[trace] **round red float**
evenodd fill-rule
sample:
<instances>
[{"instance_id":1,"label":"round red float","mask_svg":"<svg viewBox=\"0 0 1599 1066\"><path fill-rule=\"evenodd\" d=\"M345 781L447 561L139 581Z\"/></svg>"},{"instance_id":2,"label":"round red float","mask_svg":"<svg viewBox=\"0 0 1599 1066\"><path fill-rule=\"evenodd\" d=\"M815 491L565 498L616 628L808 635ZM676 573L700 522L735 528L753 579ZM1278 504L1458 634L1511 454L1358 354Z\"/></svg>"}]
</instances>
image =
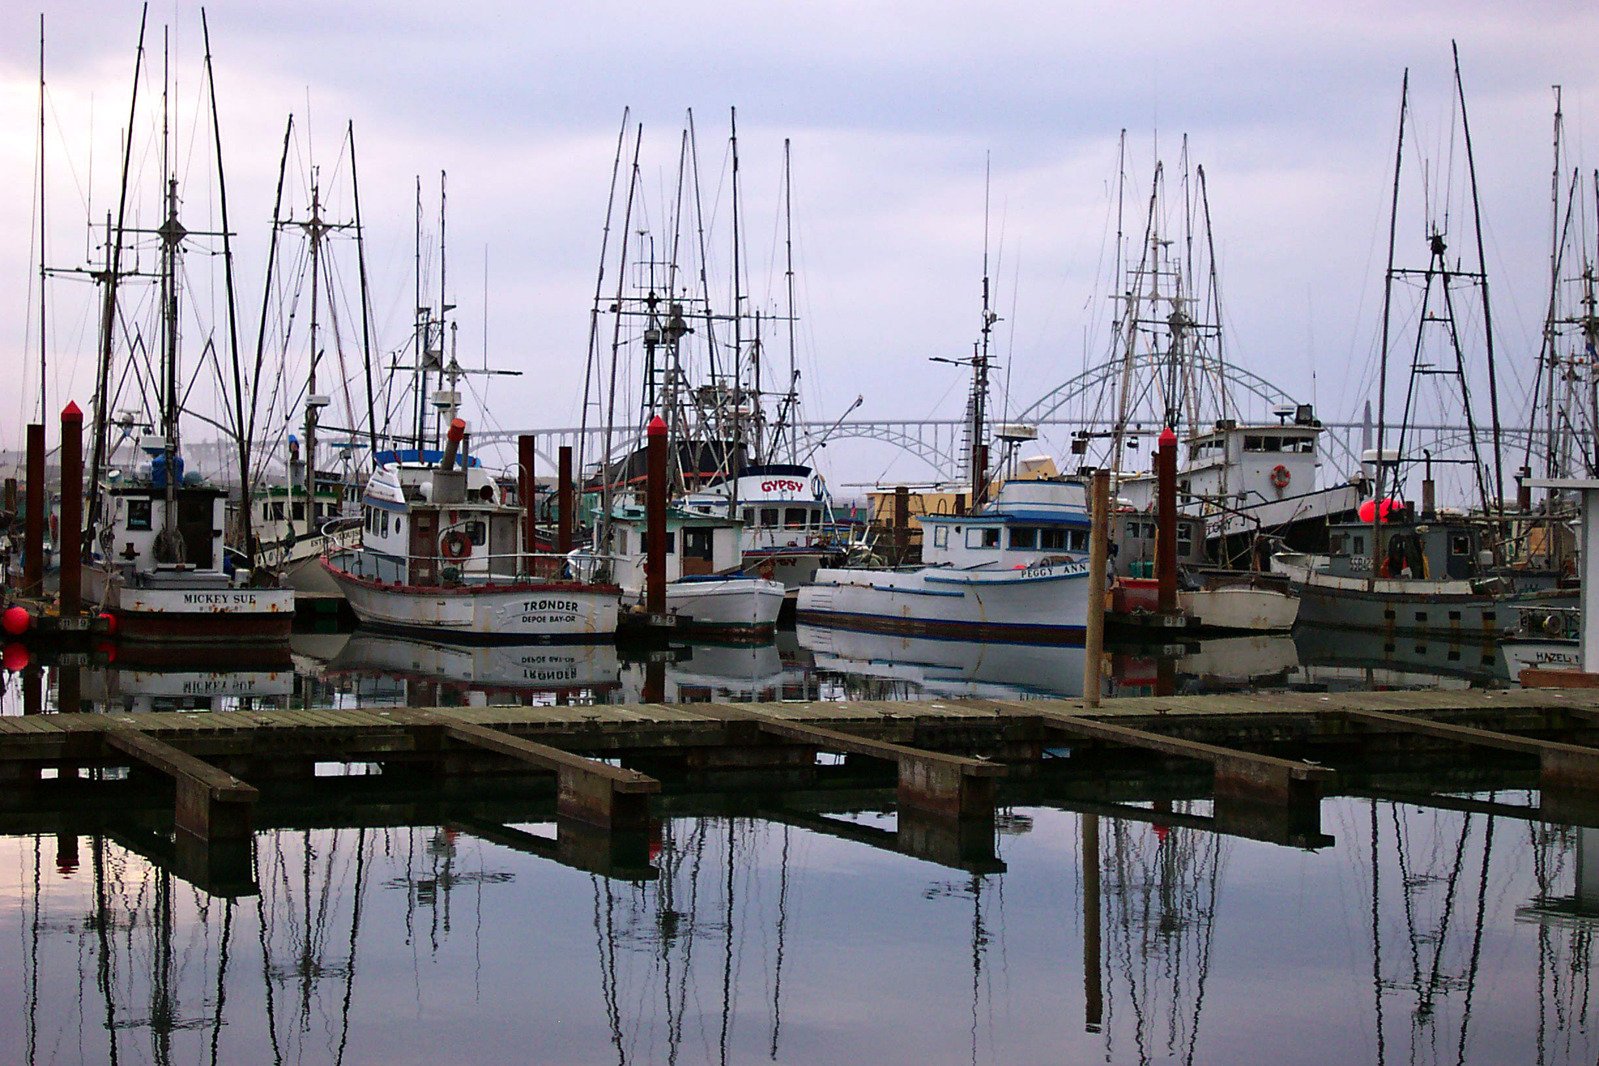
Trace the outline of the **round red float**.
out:
<instances>
[{"instance_id":1,"label":"round red float","mask_svg":"<svg viewBox=\"0 0 1599 1066\"><path fill-rule=\"evenodd\" d=\"M0 617L0 626L8 636L20 636L28 630L31 624L31 619L26 609L20 606L13 606L6 609Z\"/></svg>"},{"instance_id":2,"label":"round red float","mask_svg":"<svg viewBox=\"0 0 1599 1066\"><path fill-rule=\"evenodd\" d=\"M30 661L30 655L26 646L22 644L13 642L6 645L0 655L0 664L3 664L4 669L11 672L19 672L28 666Z\"/></svg>"},{"instance_id":3,"label":"round red float","mask_svg":"<svg viewBox=\"0 0 1599 1066\"><path fill-rule=\"evenodd\" d=\"M1391 498L1382 501L1380 510L1381 516L1380 521L1385 523L1390 520L1390 516L1403 509L1404 505L1403 501ZM1358 512L1358 516L1361 522L1371 523L1379 511L1377 500L1367 500L1360 505Z\"/></svg>"},{"instance_id":4,"label":"round red float","mask_svg":"<svg viewBox=\"0 0 1599 1066\"><path fill-rule=\"evenodd\" d=\"M108 612L100 612L98 618L105 620L106 630L107 634L113 636L117 633L118 623L116 616Z\"/></svg>"}]
</instances>

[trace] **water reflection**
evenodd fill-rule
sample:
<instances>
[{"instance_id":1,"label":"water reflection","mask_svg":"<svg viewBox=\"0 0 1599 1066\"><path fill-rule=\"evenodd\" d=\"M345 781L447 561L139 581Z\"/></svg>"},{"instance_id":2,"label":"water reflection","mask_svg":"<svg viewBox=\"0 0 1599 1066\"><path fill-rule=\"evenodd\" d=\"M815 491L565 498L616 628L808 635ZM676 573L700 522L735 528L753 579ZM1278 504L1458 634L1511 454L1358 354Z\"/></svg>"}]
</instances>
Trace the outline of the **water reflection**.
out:
<instances>
[{"instance_id":1,"label":"water reflection","mask_svg":"<svg viewBox=\"0 0 1599 1066\"><path fill-rule=\"evenodd\" d=\"M181 710L350 706L457 706L854 699L1075 698L1082 693L1083 649L1066 646L954 641L803 625L765 645L684 643L653 651L621 653L611 644L543 646L466 646L370 632L294 634L289 652L258 663L230 658L221 669L214 649L167 649L154 654L107 646L80 665L46 665L19 653L26 666L3 673L0 714L36 713L48 709ZM1104 696L1137 696L1304 689L1503 687L1510 683L1504 653L1494 644L1388 638L1381 634L1301 629L1291 635L1263 635L1108 650L1103 677Z\"/></svg>"},{"instance_id":2,"label":"water reflection","mask_svg":"<svg viewBox=\"0 0 1599 1066\"><path fill-rule=\"evenodd\" d=\"M1599 921L1599 834L1531 819L1364 799L1327 800L1338 843L1317 854L1218 835L1177 823L1204 813L1204 802L1155 803L1140 820L1067 813L1045 805L1004 811L996 844L1007 872L955 875L904 856L764 819L688 813L665 820L651 849L658 879L632 883L583 872L494 842L451 817L427 825L268 829L255 837L255 898L213 896L106 832L78 833L61 813L38 813L38 832L0 838L0 916L18 948L0 959L0 1059L7 1061L399 1061L539 1059L625 1062L1032 1061L1094 1057L1110 1063L1252 1061L1344 1062L1592 1062L1599 1049L1589 1012L1594 922ZM380 811L353 794L321 820L375 823ZM1482 798L1506 811L1537 796L1496 792ZM892 819L868 813L851 816L869 827Z\"/></svg>"}]
</instances>

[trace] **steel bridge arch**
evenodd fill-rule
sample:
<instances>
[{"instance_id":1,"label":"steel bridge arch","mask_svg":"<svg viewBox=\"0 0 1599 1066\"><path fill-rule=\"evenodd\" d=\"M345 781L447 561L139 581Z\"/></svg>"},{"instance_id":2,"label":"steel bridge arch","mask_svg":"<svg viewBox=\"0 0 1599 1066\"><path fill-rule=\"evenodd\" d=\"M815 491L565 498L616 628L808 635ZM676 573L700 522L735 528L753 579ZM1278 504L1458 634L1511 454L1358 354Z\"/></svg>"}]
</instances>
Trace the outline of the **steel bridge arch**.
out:
<instances>
[{"instance_id":1,"label":"steel bridge arch","mask_svg":"<svg viewBox=\"0 0 1599 1066\"><path fill-rule=\"evenodd\" d=\"M1012 416L1013 421L1028 423L1054 422L1061 408L1104 385L1111 378L1120 376L1124 365L1118 360L1091 367L1044 394L1039 400ZM1255 397L1269 407L1298 402L1279 387L1262 377L1235 364L1222 363L1223 381L1239 395L1244 394ZM1158 353L1144 353L1135 358L1134 371L1158 372L1164 368L1164 358Z\"/></svg>"}]
</instances>

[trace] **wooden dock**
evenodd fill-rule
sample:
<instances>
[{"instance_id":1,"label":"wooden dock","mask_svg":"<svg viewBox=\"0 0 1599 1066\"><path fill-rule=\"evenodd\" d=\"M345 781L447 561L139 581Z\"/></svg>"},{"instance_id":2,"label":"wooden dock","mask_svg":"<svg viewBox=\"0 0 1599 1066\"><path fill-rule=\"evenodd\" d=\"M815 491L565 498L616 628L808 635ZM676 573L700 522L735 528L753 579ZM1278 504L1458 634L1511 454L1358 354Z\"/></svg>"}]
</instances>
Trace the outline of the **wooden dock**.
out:
<instances>
[{"instance_id":1,"label":"wooden dock","mask_svg":"<svg viewBox=\"0 0 1599 1066\"><path fill-rule=\"evenodd\" d=\"M1405 795L1469 805L1459 768L1487 764L1517 769L1543 797L1528 814L1599 825L1599 690L1531 689L1352 693L1269 693L1117 699L1090 710L1077 700L965 700L329 709L205 712L39 714L0 718L0 819L43 798L129 784L80 779L85 767L126 767L133 781L171 781L171 822L191 869L238 864L238 846L250 840L256 807L328 780L315 777L320 763L377 764L385 788L418 793L476 782L553 792L558 833L554 841L515 840L531 850L542 846L574 865L637 879L649 876L643 837L672 804L663 794L723 793L766 816L967 869L993 869L994 814L1003 789L1017 795L1071 773L1076 809L1150 819L1150 809L1129 806L1109 781L1132 767L1149 780L1180 779L1213 800L1211 817L1166 814L1163 819L1295 846L1320 846L1319 798L1335 791L1370 794L1386 774L1405 773ZM771 800L824 785L849 766L851 788L879 781L899 817L897 830L871 829ZM484 822L490 838L508 840L520 831Z\"/></svg>"}]
</instances>

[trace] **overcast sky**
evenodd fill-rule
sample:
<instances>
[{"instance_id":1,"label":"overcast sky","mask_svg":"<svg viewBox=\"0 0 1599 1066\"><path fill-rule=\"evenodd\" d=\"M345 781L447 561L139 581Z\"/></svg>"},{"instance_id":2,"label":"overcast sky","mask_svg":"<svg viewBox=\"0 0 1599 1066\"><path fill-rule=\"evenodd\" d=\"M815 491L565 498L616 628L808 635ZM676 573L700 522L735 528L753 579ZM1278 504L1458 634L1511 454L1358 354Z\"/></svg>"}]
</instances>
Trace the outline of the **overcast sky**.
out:
<instances>
[{"instance_id":1,"label":"overcast sky","mask_svg":"<svg viewBox=\"0 0 1599 1066\"><path fill-rule=\"evenodd\" d=\"M1599 150L1584 152L1599 80L1592 56L1599 12L1592 4L859 4L223 4L208 7L247 345L252 348L285 118L298 124L289 183L303 200L306 162L315 157L329 186L348 181L339 143L346 121L355 125L379 348L397 350L410 335L415 181L421 174L432 215L439 170L447 171L450 274L462 352L481 360L486 308L489 361L525 374L495 381L479 424L530 428L576 424L611 166L624 106L645 129L641 163L650 224L659 226L686 108L695 109L707 201L724 185L728 106L737 105L754 302L772 309L781 301L782 249L774 249L783 138L793 140L794 218L806 418L830 420L862 393L861 418L959 417L967 385L958 370L926 360L968 353L978 331L985 155L992 159L990 243L1010 408L1023 408L1103 354L1110 316L1107 247L1120 130L1128 130L1130 201L1143 200L1153 158L1175 168L1182 134L1207 174L1231 358L1334 419L1355 418L1372 382L1400 79L1411 68L1415 171L1431 155L1432 180L1458 194L1465 177L1454 121L1449 40L1460 46L1479 174L1506 409L1520 412L1547 300L1552 84L1562 84L1571 164L1599 167ZM85 263L85 221L112 208L138 28L136 3L85 2L47 5L49 260L58 267ZM0 47L0 178L11 193L0 202L7 298L0 302L0 348L18 392L0 405L0 443L14 445L37 402L36 213L37 41L18 10ZM157 90L163 24L172 26L177 137L188 180L209 179L208 145L194 141L200 62L198 6L153 4L147 45ZM90 399L94 320L81 282L51 287L51 408ZM927 477L922 464L874 445L833 449L840 481ZM1400 247L1425 264L1421 209L1401 220ZM185 192L186 224L203 227L205 192ZM1470 229L1455 216L1451 245L1465 246Z\"/></svg>"}]
</instances>

